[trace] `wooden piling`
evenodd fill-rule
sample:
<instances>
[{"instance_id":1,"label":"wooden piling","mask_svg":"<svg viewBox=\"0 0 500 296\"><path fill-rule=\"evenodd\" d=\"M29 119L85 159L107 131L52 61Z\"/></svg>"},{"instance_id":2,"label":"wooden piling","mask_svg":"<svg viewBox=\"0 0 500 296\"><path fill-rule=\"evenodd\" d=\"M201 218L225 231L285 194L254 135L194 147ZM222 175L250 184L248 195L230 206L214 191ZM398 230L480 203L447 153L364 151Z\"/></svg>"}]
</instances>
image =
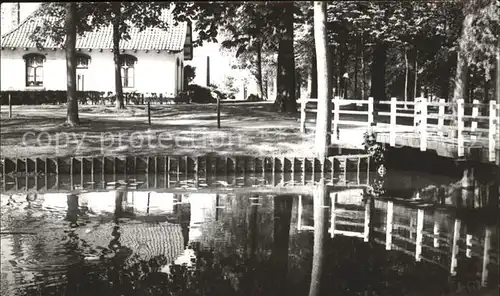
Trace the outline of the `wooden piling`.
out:
<instances>
[{"instance_id":1,"label":"wooden piling","mask_svg":"<svg viewBox=\"0 0 500 296\"><path fill-rule=\"evenodd\" d=\"M459 250L458 241L459 243L461 225L461 221L457 219L455 219L453 236L452 247L452 254L450 268L450 273L453 277L454 276L456 275L456 271L457 263L458 263L457 258Z\"/></svg>"},{"instance_id":2,"label":"wooden piling","mask_svg":"<svg viewBox=\"0 0 500 296\"><path fill-rule=\"evenodd\" d=\"M368 242L369 240L370 233L370 229L371 209L371 203L373 202L370 197L367 197L365 205L365 211L364 230L364 242Z\"/></svg>"},{"instance_id":3,"label":"wooden piling","mask_svg":"<svg viewBox=\"0 0 500 296\"><path fill-rule=\"evenodd\" d=\"M393 221L393 203L394 202L390 201L387 204L387 209L386 228L386 250L391 250L392 248L392 241Z\"/></svg>"},{"instance_id":4,"label":"wooden piling","mask_svg":"<svg viewBox=\"0 0 500 296\"><path fill-rule=\"evenodd\" d=\"M492 231L490 227L487 227L485 231L484 247L483 252L482 270L481 275L481 286L485 288L488 284L488 271L490 260L491 243L491 239Z\"/></svg>"},{"instance_id":5,"label":"wooden piling","mask_svg":"<svg viewBox=\"0 0 500 296\"><path fill-rule=\"evenodd\" d=\"M423 209L418 209L417 212L417 220L416 241L415 261L419 262L421 261L421 257L423 242L423 230L425 213Z\"/></svg>"}]
</instances>

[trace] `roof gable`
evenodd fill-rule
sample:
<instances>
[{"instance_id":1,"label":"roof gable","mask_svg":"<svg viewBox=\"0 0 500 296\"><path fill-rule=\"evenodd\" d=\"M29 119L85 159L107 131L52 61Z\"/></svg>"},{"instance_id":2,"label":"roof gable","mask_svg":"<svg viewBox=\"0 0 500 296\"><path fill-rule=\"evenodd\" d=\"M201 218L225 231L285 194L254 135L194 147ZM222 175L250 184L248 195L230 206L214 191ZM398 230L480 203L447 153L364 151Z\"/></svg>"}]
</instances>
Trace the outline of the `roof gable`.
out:
<instances>
[{"instance_id":1,"label":"roof gable","mask_svg":"<svg viewBox=\"0 0 500 296\"><path fill-rule=\"evenodd\" d=\"M130 32L130 39L127 41L121 40L120 45L120 49L127 50L158 50L181 51L184 47L187 30L187 23L183 22L178 22L176 26L173 16L168 12L164 12L163 17L169 26L167 30L156 28L148 28L142 31L135 27L131 27ZM29 37L34 31L36 27L41 25L44 19L43 17L38 17L33 14L28 17L18 26L1 37L1 46L12 48L36 48L36 43L30 40ZM112 49L112 27L108 26L97 31L90 32L86 32L84 36L77 36L76 48L89 49ZM53 48L58 46L49 37L46 42L41 45L45 48Z\"/></svg>"}]
</instances>

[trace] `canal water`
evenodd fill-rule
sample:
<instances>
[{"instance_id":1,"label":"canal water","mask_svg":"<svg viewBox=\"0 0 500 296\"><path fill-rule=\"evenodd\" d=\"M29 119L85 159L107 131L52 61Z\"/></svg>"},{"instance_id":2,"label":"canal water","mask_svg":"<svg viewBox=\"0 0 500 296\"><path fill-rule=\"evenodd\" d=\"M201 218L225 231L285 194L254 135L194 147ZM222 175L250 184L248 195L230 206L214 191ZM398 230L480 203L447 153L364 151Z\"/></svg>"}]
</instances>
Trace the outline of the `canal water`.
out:
<instances>
[{"instance_id":1,"label":"canal water","mask_svg":"<svg viewBox=\"0 0 500 296\"><path fill-rule=\"evenodd\" d=\"M184 180L147 179L130 176L120 180L106 180L107 176L64 177L53 181L54 176L31 181L26 178L12 179L1 195L1 295L299 295L450 295L454 293L498 288L498 206L491 209L480 202L486 197L472 197L474 209L431 198L414 198L418 194L425 195L425 190L414 191L405 198L384 197L374 198L368 194L367 178L358 174L346 177L352 182L332 182L343 177L336 177L326 180L320 176L260 176L243 179L224 177L205 182L186 176ZM29 186L30 181L44 183Z\"/></svg>"}]
</instances>

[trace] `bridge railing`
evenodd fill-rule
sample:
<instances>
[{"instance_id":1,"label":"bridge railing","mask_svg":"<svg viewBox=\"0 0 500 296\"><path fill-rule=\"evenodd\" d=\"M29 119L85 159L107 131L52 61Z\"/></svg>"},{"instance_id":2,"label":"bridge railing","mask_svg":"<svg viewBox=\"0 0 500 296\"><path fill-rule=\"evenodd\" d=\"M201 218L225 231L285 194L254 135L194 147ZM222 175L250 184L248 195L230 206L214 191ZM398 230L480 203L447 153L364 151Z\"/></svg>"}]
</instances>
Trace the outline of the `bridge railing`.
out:
<instances>
[{"instance_id":1,"label":"bridge railing","mask_svg":"<svg viewBox=\"0 0 500 296\"><path fill-rule=\"evenodd\" d=\"M398 132L411 132L417 134L420 140L420 150L427 151L428 139L445 138L456 143L459 158L464 156L466 147L477 147L484 144L487 148L489 161L495 161L500 139L500 106L493 99L487 103L481 103L477 100L466 104L462 98L456 102L447 102L443 99L436 101L431 101L426 98L418 98L414 101L399 101L394 97L387 101L378 101L376 105L390 107L383 110L375 111L373 98L371 97L367 100L343 99L335 96L332 100L332 131L337 139L338 126L387 126L389 134L389 145L396 146L396 136ZM301 132L306 132L306 119L307 113L317 113L316 105L318 100L314 98L301 100Z\"/></svg>"}]
</instances>

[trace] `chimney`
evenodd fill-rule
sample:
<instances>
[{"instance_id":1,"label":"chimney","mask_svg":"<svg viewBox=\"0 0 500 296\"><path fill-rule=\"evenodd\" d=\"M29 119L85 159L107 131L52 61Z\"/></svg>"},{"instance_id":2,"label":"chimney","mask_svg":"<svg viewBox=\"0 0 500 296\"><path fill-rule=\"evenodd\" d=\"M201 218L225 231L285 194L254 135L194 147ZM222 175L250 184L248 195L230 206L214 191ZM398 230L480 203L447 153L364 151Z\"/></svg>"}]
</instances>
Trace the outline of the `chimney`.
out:
<instances>
[{"instance_id":1,"label":"chimney","mask_svg":"<svg viewBox=\"0 0 500 296\"><path fill-rule=\"evenodd\" d=\"M17 3L13 3L12 12L12 26L13 28L18 26L20 23L20 15L21 11L20 4L18 1Z\"/></svg>"}]
</instances>

